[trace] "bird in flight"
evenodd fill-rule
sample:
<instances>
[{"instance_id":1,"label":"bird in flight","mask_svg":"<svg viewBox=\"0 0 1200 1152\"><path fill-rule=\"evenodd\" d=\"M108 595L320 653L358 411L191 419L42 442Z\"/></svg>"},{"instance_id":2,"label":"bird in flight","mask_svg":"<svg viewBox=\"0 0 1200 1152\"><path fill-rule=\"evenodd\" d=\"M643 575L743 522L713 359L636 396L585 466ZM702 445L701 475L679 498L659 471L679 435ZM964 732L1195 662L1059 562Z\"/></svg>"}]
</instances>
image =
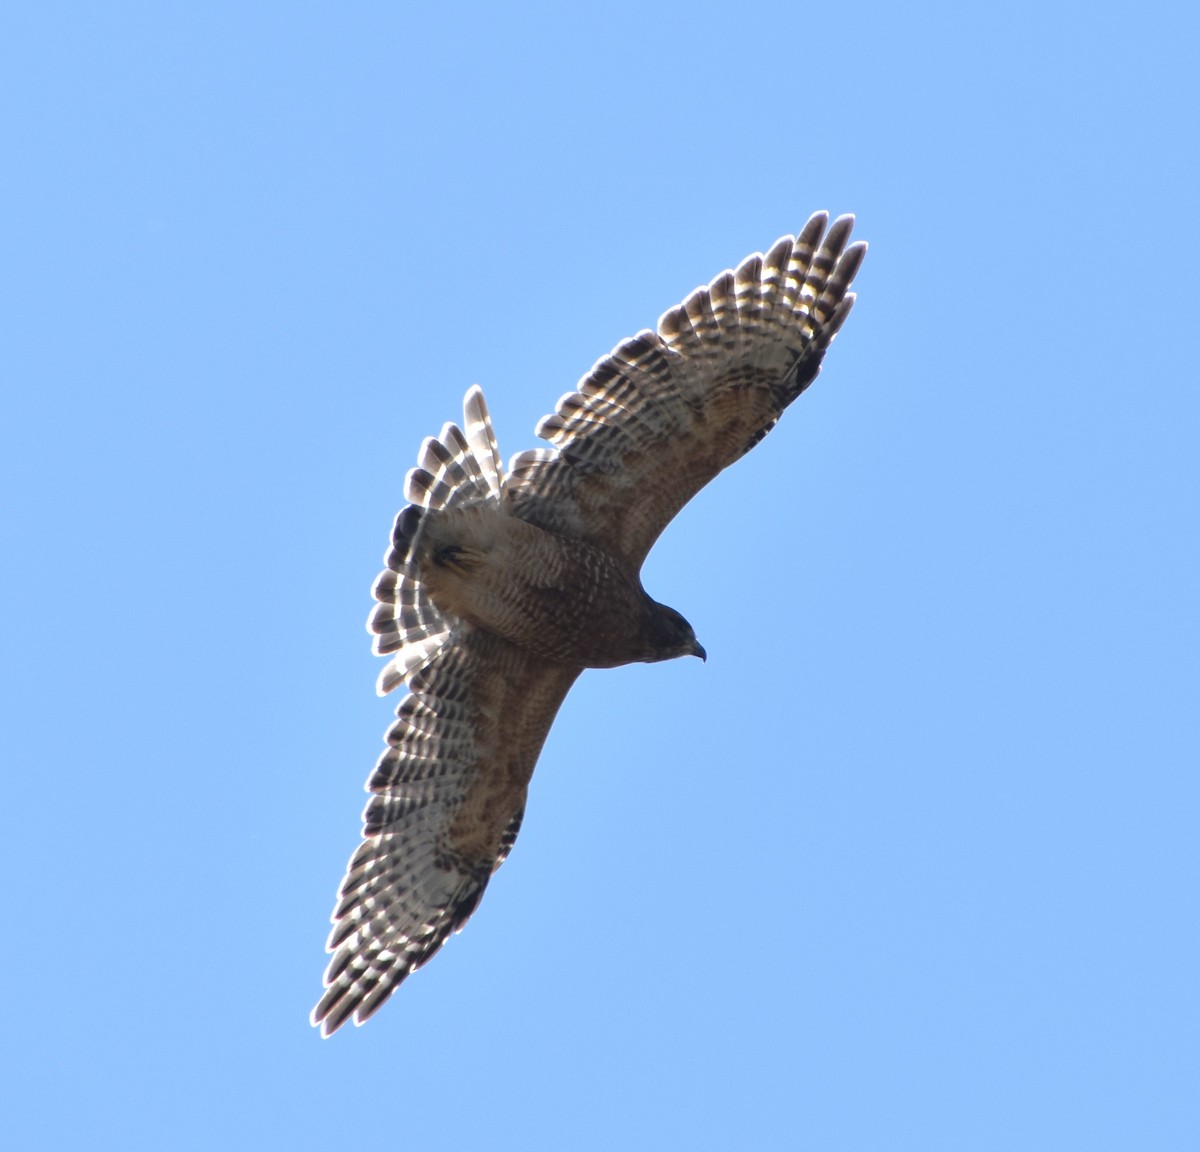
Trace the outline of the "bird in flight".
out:
<instances>
[{"instance_id":1,"label":"bird in flight","mask_svg":"<svg viewBox=\"0 0 1200 1152\"><path fill-rule=\"evenodd\" d=\"M650 598L641 585L640 567L659 533L695 493L760 441L819 372L826 350L853 306L850 285L865 255L866 243L848 243L854 218L815 214L801 230L720 275L603 358L536 428L551 447L521 452L504 469L482 392L473 386L465 396L462 427L450 424L424 443L404 485L408 505L397 516L368 624L377 654L390 657L377 682L380 695L405 686L382 756L368 781L361 842L351 858L333 910L324 993L310 1016L326 1037L351 1018L361 1025L467 921L519 833L531 775L553 718L581 671L706 653L681 613Z\"/></svg>"}]
</instances>

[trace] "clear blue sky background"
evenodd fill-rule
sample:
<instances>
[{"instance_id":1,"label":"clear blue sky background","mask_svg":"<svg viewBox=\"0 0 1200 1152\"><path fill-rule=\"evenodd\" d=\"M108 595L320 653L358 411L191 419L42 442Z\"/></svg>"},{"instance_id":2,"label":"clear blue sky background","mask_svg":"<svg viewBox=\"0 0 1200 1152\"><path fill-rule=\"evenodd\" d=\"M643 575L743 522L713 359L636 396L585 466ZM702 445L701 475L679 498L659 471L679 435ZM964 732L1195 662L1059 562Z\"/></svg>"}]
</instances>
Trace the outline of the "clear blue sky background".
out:
<instances>
[{"instance_id":1,"label":"clear blue sky background","mask_svg":"<svg viewBox=\"0 0 1200 1152\"><path fill-rule=\"evenodd\" d=\"M15 1149L731 1149L1103 1149L1200 1147L1200 622L1198 618L1200 17L1185 3L751 5L608 3L550 6L11 4L0 19L2 620L4 989L0 1146ZM505 456L534 445L533 424L611 345L819 208L856 212L870 247L857 308L815 385L760 447L685 509L646 565L647 587L693 620L710 659L586 674L566 702L536 773L524 832L473 921L366 1026L322 1043L306 1019L320 988L328 916L393 702L377 700L364 618L407 468L475 381L488 392Z\"/></svg>"}]
</instances>

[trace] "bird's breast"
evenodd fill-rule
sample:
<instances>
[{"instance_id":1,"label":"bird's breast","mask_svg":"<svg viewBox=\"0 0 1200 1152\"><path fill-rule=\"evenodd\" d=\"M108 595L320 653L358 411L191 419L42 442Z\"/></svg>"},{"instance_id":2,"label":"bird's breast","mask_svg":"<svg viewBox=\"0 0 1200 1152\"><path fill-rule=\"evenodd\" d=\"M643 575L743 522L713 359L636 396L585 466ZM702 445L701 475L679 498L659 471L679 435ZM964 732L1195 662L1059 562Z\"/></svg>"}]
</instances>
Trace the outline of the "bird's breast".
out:
<instances>
[{"instance_id":1,"label":"bird's breast","mask_svg":"<svg viewBox=\"0 0 1200 1152\"><path fill-rule=\"evenodd\" d=\"M642 627L649 601L637 577L617 558L593 544L540 529L493 506L480 506L430 514L437 518L427 525L419 556L421 584L440 609L554 661L579 667L610 667L648 658Z\"/></svg>"}]
</instances>

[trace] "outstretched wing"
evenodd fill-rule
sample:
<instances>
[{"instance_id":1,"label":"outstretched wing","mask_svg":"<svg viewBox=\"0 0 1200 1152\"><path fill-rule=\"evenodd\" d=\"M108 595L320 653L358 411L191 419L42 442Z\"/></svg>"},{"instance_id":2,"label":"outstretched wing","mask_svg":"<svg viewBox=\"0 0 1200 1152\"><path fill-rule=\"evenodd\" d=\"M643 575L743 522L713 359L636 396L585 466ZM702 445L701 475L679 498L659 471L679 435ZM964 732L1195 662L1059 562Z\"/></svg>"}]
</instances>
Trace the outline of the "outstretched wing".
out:
<instances>
[{"instance_id":1,"label":"outstretched wing","mask_svg":"<svg viewBox=\"0 0 1200 1152\"><path fill-rule=\"evenodd\" d=\"M660 317L657 332L644 330L601 360L538 426L537 433L557 448L523 452L512 459L507 485L515 514L544 528L590 540L639 566L664 527L700 488L757 443L819 372L825 351L848 314L855 296L847 291L866 251L864 242L847 246L854 217L839 217L826 232L827 214L817 213L796 238L783 237L764 255L754 254Z\"/></svg>"},{"instance_id":2,"label":"outstretched wing","mask_svg":"<svg viewBox=\"0 0 1200 1152\"><path fill-rule=\"evenodd\" d=\"M388 746L366 786L373 794L364 811L363 841L351 858L334 913L327 951L334 953L325 974L326 991L311 1015L327 1037L351 1017L359 1025L372 1015L410 973L428 961L475 910L491 875L511 850L522 818L529 779L551 724L578 671L539 660L493 635L463 625L454 642L444 646L407 682L410 690L397 708L397 719L387 734Z\"/></svg>"}]
</instances>

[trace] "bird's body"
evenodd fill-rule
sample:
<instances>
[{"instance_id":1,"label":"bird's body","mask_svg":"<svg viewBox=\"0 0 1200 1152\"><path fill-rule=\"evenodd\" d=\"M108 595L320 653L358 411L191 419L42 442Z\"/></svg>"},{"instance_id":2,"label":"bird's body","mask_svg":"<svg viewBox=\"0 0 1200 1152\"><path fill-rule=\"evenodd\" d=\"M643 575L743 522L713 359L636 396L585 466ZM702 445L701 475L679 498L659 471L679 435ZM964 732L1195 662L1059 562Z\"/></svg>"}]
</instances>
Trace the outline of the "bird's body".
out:
<instances>
[{"instance_id":1,"label":"bird's body","mask_svg":"<svg viewBox=\"0 0 1200 1152\"><path fill-rule=\"evenodd\" d=\"M516 838L533 769L556 712L581 670L705 654L686 619L648 596L639 580L642 562L661 530L696 491L764 437L785 409L817 375L826 349L854 302L848 290L866 245L847 245L852 219L815 215L796 239L788 237L721 276L596 364L537 430L554 448L519 453L504 470L480 389L466 393L463 430L451 423L422 446L419 465L406 478L407 507L398 515L369 624L377 652L391 657L380 678L380 693L407 685L382 757L369 781L362 842L350 862L333 915L325 993L312 1014L326 1036L350 1018L361 1024L467 920Z\"/></svg>"},{"instance_id":2,"label":"bird's body","mask_svg":"<svg viewBox=\"0 0 1200 1152\"><path fill-rule=\"evenodd\" d=\"M660 606L646 595L636 571L597 545L535 526L494 505L487 504L427 513L416 563L427 594L440 611L488 631L537 656L575 669L614 667L633 662L663 659L677 655L660 626Z\"/></svg>"}]
</instances>

